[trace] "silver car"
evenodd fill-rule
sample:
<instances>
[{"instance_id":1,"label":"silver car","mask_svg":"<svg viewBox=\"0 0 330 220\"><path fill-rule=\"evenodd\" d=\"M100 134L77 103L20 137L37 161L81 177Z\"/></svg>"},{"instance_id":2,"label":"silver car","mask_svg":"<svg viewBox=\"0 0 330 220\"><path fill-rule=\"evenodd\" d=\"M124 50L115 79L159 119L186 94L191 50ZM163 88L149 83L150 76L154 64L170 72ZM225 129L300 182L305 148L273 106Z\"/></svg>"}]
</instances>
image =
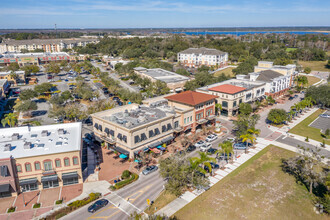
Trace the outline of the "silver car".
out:
<instances>
[{"instance_id":1,"label":"silver car","mask_svg":"<svg viewBox=\"0 0 330 220\"><path fill-rule=\"evenodd\" d=\"M143 176L144 175L147 175L159 169L158 168L158 167L154 165L150 166L147 167L147 168L142 171Z\"/></svg>"}]
</instances>

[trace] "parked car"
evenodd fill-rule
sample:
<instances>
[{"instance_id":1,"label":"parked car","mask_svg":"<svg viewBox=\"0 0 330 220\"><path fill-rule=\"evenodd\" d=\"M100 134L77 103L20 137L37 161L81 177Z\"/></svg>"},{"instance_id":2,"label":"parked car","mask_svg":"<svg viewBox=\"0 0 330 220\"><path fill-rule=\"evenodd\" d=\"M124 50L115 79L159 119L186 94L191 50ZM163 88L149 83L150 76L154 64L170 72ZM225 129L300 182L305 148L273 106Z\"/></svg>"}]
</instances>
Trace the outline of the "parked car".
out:
<instances>
[{"instance_id":1,"label":"parked car","mask_svg":"<svg viewBox=\"0 0 330 220\"><path fill-rule=\"evenodd\" d=\"M218 164L211 162L210 163L213 169L219 169L220 168Z\"/></svg>"},{"instance_id":2,"label":"parked car","mask_svg":"<svg viewBox=\"0 0 330 220\"><path fill-rule=\"evenodd\" d=\"M218 136L214 134L210 134L212 135L207 136L206 140L207 142L211 142L217 139L218 137Z\"/></svg>"},{"instance_id":3,"label":"parked car","mask_svg":"<svg viewBox=\"0 0 330 220\"><path fill-rule=\"evenodd\" d=\"M194 145L189 145L186 150L186 152L191 152L195 150L196 150L196 146Z\"/></svg>"},{"instance_id":4,"label":"parked car","mask_svg":"<svg viewBox=\"0 0 330 220\"><path fill-rule=\"evenodd\" d=\"M114 96L113 99L115 101L120 101L120 98L116 96Z\"/></svg>"},{"instance_id":5,"label":"parked car","mask_svg":"<svg viewBox=\"0 0 330 220\"><path fill-rule=\"evenodd\" d=\"M212 155L213 154L217 151L217 150L213 148L209 148L207 151L207 153Z\"/></svg>"},{"instance_id":6,"label":"parked car","mask_svg":"<svg viewBox=\"0 0 330 220\"><path fill-rule=\"evenodd\" d=\"M142 171L143 176L144 175L147 175L151 173L156 171L157 169L158 171L158 167L154 165L150 166L147 167L147 168Z\"/></svg>"},{"instance_id":7,"label":"parked car","mask_svg":"<svg viewBox=\"0 0 330 220\"><path fill-rule=\"evenodd\" d=\"M234 149L239 150L245 150L247 148L246 144L240 143L235 143L233 146Z\"/></svg>"},{"instance_id":8,"label":"parked car","mask_svg":"<svg viewBox=\"0 0 330 220\"><path fill-rule=\"evenodd\" d=\"M231 137L228 137L226 140L226 141L233 142L235 141L235 138Z\"/></svg>"},{"instance_id":9,"label":"parked car","mask_svg":"<svg viewBox=\"0 0 330 220\"><path fill-rule=\"evenodd\" d=\"M330 118L330 115L326 114L320 114L319 117L326 118Z\"/></svg>"},{"instance_id":10,"label":"parked car","mask_svg":"<svg viewBox=\"0 0 330 220\"><path fill-rule=\"evenodd\" d=\"M198 148L204 145L205 143L206 145L206 142L202 140L201 140L196 143L195 144L196 147Z\"/></svg>"},{"instance_id":11,"label":"parked car","mask_svg":"<svg viewBox=\"0 0 330 220\"><path fill-rule=\"evenodd\" d=\"M132 85L136 82L133 81L128 83L130 84L128 85Z\"/></svg>"},{"instance_id":12,"label":"parked car","mask_svg":"<svg viewBox=\"0 0 330 220\"><path fill-rule=\"evenodd\" d=\"M200 149L203 153L204 152L211 148L212 144L211 143L207 143L203 145L200 147Z\"/></svg>"},{"instance_id":13,"label":"parked car","mask_svg":"<svg viewBox=\"0 0 330 220\"><path fill-rule=\"evenodd\" d=\"M119 101L117 101L117 104L120 106L124 105L123 104L123 102Z\"/></svg>"},{"instance_id":14,"label":"parked car","mask_svg":"<svg viewBox=\"0 0 330 220\"><path fill-rule=\"evenodd\" d=\"M110 93L109 92L108 90L104 90L103 92L105 95Z\"/></svg>"},{"instance_id":15,"label":"parked car","mask_svg":"<svg viewBox=\"0 0 330 220\"><path fill-rule=\"evenodd\" d=\"M108 91L108 88L107 87L103 87L102 90L104 91Z\"/></svg>"},{"instance_id":16,"label":"parked car","mask_svg":"<svg viewBox=\"0 0 330 220\"><path fill-rule=\"evenodd\" d=\"M295 98L293 97L289 97L288 101L289 100L293 100Z\"/></svg>"},{"instance_id":17,"label":"parked car","mask_svg":"<svg viewBox=\"0 0 330 220\"><path fill-rule=\"evenodd\" d=\"M223 153L217 156L219 157L216 158L223 160L229 160L232 156L232 154L231 153L227 154Z\"/></svg>"},{"instance_id":18,"label":"parked car","mask_svg":"<svg viewBox=\"0 0 330 220\"><path fill-rule=\"evenodd\" d=\"M109 202L107 199L102 199L95 202L95 203L88 207L88 212L89 212L93 213L102 208L106 206Z\"/></svg>"}]
</instances>

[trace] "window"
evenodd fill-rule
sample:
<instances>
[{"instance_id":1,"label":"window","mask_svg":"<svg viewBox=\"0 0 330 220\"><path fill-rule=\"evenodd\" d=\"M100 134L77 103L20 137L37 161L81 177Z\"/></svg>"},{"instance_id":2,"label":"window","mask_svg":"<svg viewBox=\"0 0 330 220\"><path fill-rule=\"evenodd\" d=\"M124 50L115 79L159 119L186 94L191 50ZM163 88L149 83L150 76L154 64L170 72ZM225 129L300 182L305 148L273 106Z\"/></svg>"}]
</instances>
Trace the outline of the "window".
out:
<instances>
[{"instance_id":1,"label":"window","mask_svg":"<svg viewBox=\"0 0 330 220\"><path fill-rule=\"evenodd\" d=\"M190 116L190 121L192 121L192 116Z\"/></svg>"},{"instance_id":2,"label":"window","mask_svg":"<svg viewBox=\"0 0 330 220\"><path fill-rule=\"evenodd\" d=\"M239 102L240 105L242 103L242 99L240 99Z\"/></svg>"},{"instance_id":3,"label":"window","mask_svg":"<svg viewBox=\"0 0 330 220\"><path fill-rule=\"evenodd\" d=\"M51 161L44 161L44 169L45 171L49 171L52 170L52 165Z\"/></svg>"},{"instance_id":4,"label":"window","mask_svg":"<svg viewBox=\"0 0 330 220\"><path fill-rule=\"evenodd\" d=\"M69 158L65 158L64 161L64 165L66 166L70 166Z\"/></svg>"},{"instance_id":5,"label":"window","mask_svg":"<svg viewBox=\"0 0 330 220\"><path fill-rule=\"evenodd\" d=\"M21 165L16 165L17 172L22 172L22 170Z\"/></svg>"},{"instance_id":6,"label":"window","mask_svg":"<svg viewBox=\"0 0 330 220\"><path fill-rule=\"evenodd\" d=\"M175 121L174 124L174 128L177 128L179 126L179 122L177 121Z\"/></svg>"},{"instance_id":7,"label":"window","mask_svg":"<svg viewBox=\"0 0 330 220\"><path fill-rule=\"evenodd\" d=\"M35 170L40 170L41 169L40 162L35 162Z\"/></svg>"},{"instance_id":8,"label":"window","mask_svg":"<svg viewBox=\"0 0 330 220\"><path fill-rule=\"evenodd\" d=\"M222 107L228 107L228 102L226 101L222 101Z\"/></svg>"},{"instance_id":9,"label":"window","mask_svg":"<svg viewBox=\"0 0 330 220\"><path fill-rule=\"evenodd\" d=\"M186 124L186 118L184 118L184 124Z\"/></svg>"},{"instance_id":10,"label":"window","mask_svg":"<svg viewBox=\"0 0 330 220\"><path fill-rule=\"evenodd\" d=\"M73 157L73 165L78 165L78 158L77 157Z\"/></svg>"},{"instance_id":11,"label":"window","mask_svg":"<svg viewBox=\"0 0 330 220\"><path fill-rule=\"evenodd\" d=\"M31 164L30 163L26 163L25 165L25 169L27 173L28 172L32 171L31 166Z\"/></svg>"},{"instance_id":12,"label":"window","mask_svg":"<svg viewBox=\"0 0 330 220\"><path fill-rule=\"evenodd\" d=\"M55 162L55 166L57 167L61 167L61 164L60 159L56 159Z\"/></svg>"},{"instance_id":13,"label":"window","mask_svg":"<svg viewBox=\"0 0 330 220\"><path fill-rule=\"evenodd\" d=\"M236 107L237 103L235 100L233 103L233 107Z\"/></svg>"},{"instance_id":14,"label":"window","mask_svg":"<svg viewBox=\"0 0 330 220\"><path fill-rule=\"evenodd\" d=\"M9 176L8 169L9 168L5 165L4 165L2 166L1 167L1 175L2 177L6 177Z\"/></svg>"}]
</instances>

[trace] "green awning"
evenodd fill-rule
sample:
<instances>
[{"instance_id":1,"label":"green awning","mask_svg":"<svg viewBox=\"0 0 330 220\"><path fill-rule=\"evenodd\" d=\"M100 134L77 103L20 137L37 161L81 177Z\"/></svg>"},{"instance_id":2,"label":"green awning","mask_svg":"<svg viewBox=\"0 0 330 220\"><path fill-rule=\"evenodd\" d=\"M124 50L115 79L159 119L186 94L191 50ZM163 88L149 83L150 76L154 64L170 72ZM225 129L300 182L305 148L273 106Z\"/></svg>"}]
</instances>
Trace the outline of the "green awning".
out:
<instances>
[{"instance_id":1,"label":"green awning","mask_svg":"<svg viewBox=\"0 0 330 220\"><path fill-rule=\"evenodd\" d=\"M77 178L78 178L78 173L76 172L71 172L67 173L63 173L62 175L62 179Z\"/></svg>"},{"instance_id":2,"label":"green awning","mask_svg":"<svg viewBox=\"0 0 330 220\"><path fill-rule=\"evenodd\" d=\"M0 186L0 193L7 192L9 192L10 186L10 184L3 184L1 185Z\"/></svg>"},{"instance_id":3,"label":"green awning","mask_svg":"<svg viewBox=\"0 0 330 220\"><path fill-rule=\"evenodd\" d=\"M50 175L48 176L42 176L41 178L41 182L49 181L53 181L58 180L58 176L56 175Z\"/></svg>"},{"instance_id":4,"label":"green awning","mask_svg":"<svg viewBox=\"0 0 330 220\"><path fill-rule=\"evenodd\" d=\"M19 185L34 184L38 182L38 179L36 178L31 178L27 179L24 179L19 181Z\"/></svg>"}]
</instances>

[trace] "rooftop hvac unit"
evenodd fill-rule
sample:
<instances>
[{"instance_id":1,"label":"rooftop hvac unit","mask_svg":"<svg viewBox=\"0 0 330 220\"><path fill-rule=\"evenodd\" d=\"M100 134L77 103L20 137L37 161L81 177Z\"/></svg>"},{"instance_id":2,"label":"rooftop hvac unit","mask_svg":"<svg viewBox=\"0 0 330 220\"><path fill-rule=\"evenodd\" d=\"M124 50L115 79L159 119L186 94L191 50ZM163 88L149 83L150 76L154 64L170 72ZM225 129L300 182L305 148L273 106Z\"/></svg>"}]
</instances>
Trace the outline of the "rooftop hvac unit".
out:
<instances>
[{"instance_id":1,"label":"rooftop hvac unit","mask_svg":"<svg viewBox=\"0 0 330 220\"><path fill-rule=\"evenodd\" d=\"M4 151L10 151L11 149L11 144L6 144L4 147Z\"/></svg>"},{"instance_id":2,"label":"rooftop hvac unit","mask_svg":"<svg viewBox=\"0 0 330 220\"><path fill-rule=\"evenodd\" d=\"M48 136L48 131L47 130L43 130L41 134L42 137L44 137Z\"/></svg>"},{"instance_id":3,"label":"rooftop hvac unit","mask_svg":"<svg viewBox=\"0 0 330 220\"><path fill-rule=\"evenodd\" d=\"M65 134L65 130L63 129L58 129L58 135L64 135Z\"/></svg>"},{"instance_id":4,"label":"rooftop hvac unit","mask_svg":"<svg viewBox=\"0 0 330 220\"><path fill-rule=\"evenodd\" d=\"M12 140L14 141L19 139L19 134L17 133L13 133L12 136Z\"/></svg>"},{"instance_id":5,"label":"rooftop hvac unit","mask_svg":"<svg viewBox=\"0 0 330 220\"><path fill-rule=\"evenodd\" d=\"M25 142L24 145L24 149L31 149L31 142Z\"/></svg>"}]
</instances>

